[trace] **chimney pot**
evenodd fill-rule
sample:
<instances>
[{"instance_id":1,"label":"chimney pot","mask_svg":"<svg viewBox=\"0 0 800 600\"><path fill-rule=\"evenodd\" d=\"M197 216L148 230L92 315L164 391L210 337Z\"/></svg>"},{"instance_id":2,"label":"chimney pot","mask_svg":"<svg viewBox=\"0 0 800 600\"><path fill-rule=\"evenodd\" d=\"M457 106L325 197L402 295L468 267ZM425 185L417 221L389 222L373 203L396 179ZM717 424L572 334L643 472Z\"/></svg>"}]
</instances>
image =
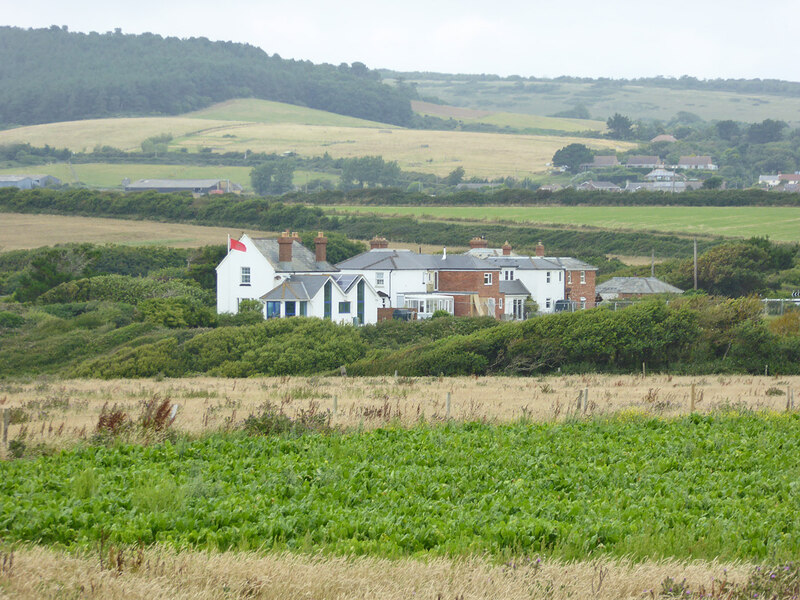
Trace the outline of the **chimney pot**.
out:
<instances>
[{"instance_id":1,"label":"chimney pot","mask_svg":"<svg viewBox=\"0 0 800 600\"><path fill-rule=\"evenodd\" d=\"M279 251L279 262L292 262L292 245L295 239L290 236L287 229L278 239Z\"/></svg>"},{"instance_id":2,"label":"chimney pot","mask_svg":"<svg viewBox=\"0 0 800 600\"><path fill-rule=\"evenodd\" d=\"M320 231L314 241L315 243L315 256L316 262L326 262L327 258L327 245L328 239L324 236L323 232Z\"/></svg>"},{"instance_id":3,"label":"chimney pot","mask_svg":"<svg viewBox=\"0 0 800 600\"><path fill-rule=\"evenodd\" d=\"M502 247L502 252L504 256L509 256L511 253L512 247L507 240Z\"/></svg>"},{"instance_id":4,"label":"chimney pot","mask_svg":"<svg viewBox=\"0 0 800 600\"><path fill-rule=\"evenodd\" d=\"M488 243L486 239L482 237L475 237L470 240L469 244L471 249L482 248L488 248Z\"/></svg>"},{"instance_id":5,"label":"chimney pot","mask_svg":"<svg viewBox=\"0 0 800 600\"><path fill-rule=\"evenodd\" d=\"M375 236L370 242L370 249L381 249L388 248L388 241L384 238Z\"/></svg>"}]
</instances>

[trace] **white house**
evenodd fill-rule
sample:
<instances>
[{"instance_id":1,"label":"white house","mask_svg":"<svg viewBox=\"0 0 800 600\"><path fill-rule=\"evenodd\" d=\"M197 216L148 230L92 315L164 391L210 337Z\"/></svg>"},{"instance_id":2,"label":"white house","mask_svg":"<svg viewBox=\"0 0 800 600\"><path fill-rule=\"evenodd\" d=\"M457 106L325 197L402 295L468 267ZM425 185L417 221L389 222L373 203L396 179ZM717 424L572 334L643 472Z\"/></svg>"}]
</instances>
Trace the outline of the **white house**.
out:
<instances>
[{"instance_id":1,"label":"white house","mask_svg":"<svg viewBox=\"0 0 800 600\"><path fill-rule=\"evenodd\" d=\"M244 233L238 241L232 240L228 254L217 267L217 313L236 313L242 300L258 300L264 303L264 314L266 318L294 316L317 316L341 322L353 323L356 316L359 323L376 323L378 298L374 288L361 277L342 277L337 268L327 262L327 240L321 232L315 239L315 253L303 246L297 234L286 231L277 239L251 238Z\"/></svg>"},{"instance_id":2,"label":"white house","mask_svg":"<svg viewBox=\"0 0 800 600\"><path fill-rule=\"evenodd\" d=\"M346 275L340 273L334 274L292 275L260 298L264 302L266 318L301 316L316 317L326 319L345 324L373 324L377 322L378 295L362 275Z\"/></svg>"}]
</instances>

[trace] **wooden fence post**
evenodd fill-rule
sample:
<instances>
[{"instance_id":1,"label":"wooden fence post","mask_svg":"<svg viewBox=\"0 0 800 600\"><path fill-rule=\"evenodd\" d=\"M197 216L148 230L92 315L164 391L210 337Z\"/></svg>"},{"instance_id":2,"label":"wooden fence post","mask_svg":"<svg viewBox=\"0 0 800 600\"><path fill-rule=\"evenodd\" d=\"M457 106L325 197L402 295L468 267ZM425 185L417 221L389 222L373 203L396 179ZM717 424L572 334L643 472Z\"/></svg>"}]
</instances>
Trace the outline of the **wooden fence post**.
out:
<instances>
[{"instance_id":1,"label":"wooden fence post","mask_svg":"<svg viewBox=\"0 0 800 600\"><path fill-rule=\"evenodd\" d=\"M446 405L446 418L450 420L451 410L451 392L447 392Z\"/></svg>"},{"instance_id":2,"label":"wooden fence post","mask_svg":"<svg viewBox=\"0 0 800 600\"><path fill-rule=\"evenodd\" d=\"M580 389L578 398L577 403L577 407L576 412L579 413L581 412L582 408L583 393L583 389Z\"/></svg>"},{"instance_id":3,"label":"wooden fence post","mask_svg":"<svg viewBox=\"0 0 800 600\"><path fill-rule=\"evenodd\" d=\"M3 438L3 444L7 447L8 430L10 422L10 411L7 409L2 409Z\"/></svg>"},{"instance_id":4,"label":"wooden fence post","mask_svg":"<svg viewBox=\"0 0 800 600\"><path fill-rule=\"evenodd\" d=\"M588 409L589 397L589 389L587 386L584 390L583 412L585 415Z\"/></svg>"},{"instance_id":5,"label":"wooden fence post","mask_svg":"<svg viewBox=\"0 0 800 600\"><path fill-rule=\"evenodd\" d=\"M692 382L691 389L690 411L690 413L694 413L695 411L696 393L696 384Z\"/></svg>"},{"instance_id":6,"label":"wooden fence post","mask_svg":"<svg viewBox=\"0 0 800 600\"><path fill-rule=\"evenodd\" d=\"M333 417L337 416L338 410L338 396L334 394L333 403Z\"/></svg>"}]
</instances>

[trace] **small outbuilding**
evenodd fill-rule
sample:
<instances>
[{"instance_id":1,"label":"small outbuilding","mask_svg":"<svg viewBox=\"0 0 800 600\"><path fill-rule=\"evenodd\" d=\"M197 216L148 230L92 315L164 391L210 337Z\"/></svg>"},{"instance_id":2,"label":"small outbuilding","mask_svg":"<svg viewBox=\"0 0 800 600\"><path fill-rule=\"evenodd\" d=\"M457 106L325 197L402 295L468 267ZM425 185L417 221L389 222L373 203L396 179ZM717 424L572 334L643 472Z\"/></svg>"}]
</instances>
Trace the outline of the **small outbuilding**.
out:
<instances>
[{"instance_id":1,"label":"small outbuilding","mask_svg":"<svg viewBox=\"0 0 800 600\"><path fill-rule=\"evenodd\" d=\"M671 294L682 294L684 290L671 285L654 277L614 277L609 280L596 286L596 292L604 300L632 299L650 295Z\"/></svg>"}]
</instances>

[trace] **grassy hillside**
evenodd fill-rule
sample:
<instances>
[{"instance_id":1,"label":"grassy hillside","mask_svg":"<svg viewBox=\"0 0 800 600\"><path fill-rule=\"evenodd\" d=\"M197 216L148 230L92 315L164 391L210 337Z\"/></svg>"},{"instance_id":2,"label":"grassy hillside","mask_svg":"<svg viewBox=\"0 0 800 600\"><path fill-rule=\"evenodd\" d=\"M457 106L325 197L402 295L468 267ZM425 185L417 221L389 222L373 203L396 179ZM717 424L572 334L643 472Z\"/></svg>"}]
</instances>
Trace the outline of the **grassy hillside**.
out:
<instances>
[{"instance_id":1,"label":"grassy hillside","mask_svg":"<svg viewBox=\"0 0 800 600\"><path fill-rule=\"evenodd\" d=\"M506 126L518 129L545 129L569 132L594 131L603 131L607 128L604 121L581 119L549 117L530 114L471 109L455 106L443 105L420 101L412 101L412 107L415 112L424 115L429 115L447 119L451 118L465 122L480 123L486 123L502 127Z\"/></svg>"},{"instance_id":2,"label":"grassy hillside","mask_svg":"<svg viewBox=\"0 0 800 600\"><path fill-rule=\"evenodd\" d=\"M622 151L635 147L631 143L600 139L539 135L512 135L450 131L409 130L278 103L252 100L238 100L217 105L207 110L175 117L124 118L66 122L32 126L0 131L0 145L25 141L37 146L67 147L74 151L89 151L96 146L106 145L136 151L147 137L167 133L173 135L172 148L184 148L191 153L208 147L217 152L252 150L279 153L293 151L304 156L319 156L327 153L335 158L380 155L387 161L397 161L402 169L444 176L459 166L464 168L468 177L530 176L543 173L556 150L570 143L581 142L592 148L610 151ZM138 178L137 168L117 165L107 167L102 185L118 185L122 177ZM570 120L559 120L552 125L565 121L560 127L573 126ZM246 178L236 175L229 178L244 183ZM144 176L157 177L153 169ZM221 177L220 173L204 176ZM184 174L171 176L202 176ZM81 181L90 182L80 175Z\"/></svg>"},{"instance_id":3,"label":"grassy hillside","mask_svg":"<svg viewBox=\"0 0 800 600\"><path fill-rule=\"evenodd\" d=\"M643 85L604 85L600 82L588 83L556 82L527 82L467 80L455 77L451 79L406 79L416 84L421 97L435 97L454 106L494 112L526 113L536 115L552 115L579 105L585 106L593 118L603 120L617 112L635 119L657 119L667 121L681 111L691 112L706 120L718 120L729 119L747 122L757 122L767 118L784 120L795 124L800 123L800 98L765 94L746 94L724 91L667 88Z\"/></svg>"},{"instance_id":4,"label":"grassy hillside","mask_svg":"<svg viewBox=\"0 0 800 600\"><path fill-rule=\"evenodd\" d=\"M588 225L605 229L622 229L740 237L767 236L776 241L800 241L800 209L792 207L666 207L659 206L641 207L495 207L409 207L337 206L335 210L340 211L389 215L393 214L442 219L472 219L490 222L540 223L568 225Z\"/></svg>"}]
</instances>

